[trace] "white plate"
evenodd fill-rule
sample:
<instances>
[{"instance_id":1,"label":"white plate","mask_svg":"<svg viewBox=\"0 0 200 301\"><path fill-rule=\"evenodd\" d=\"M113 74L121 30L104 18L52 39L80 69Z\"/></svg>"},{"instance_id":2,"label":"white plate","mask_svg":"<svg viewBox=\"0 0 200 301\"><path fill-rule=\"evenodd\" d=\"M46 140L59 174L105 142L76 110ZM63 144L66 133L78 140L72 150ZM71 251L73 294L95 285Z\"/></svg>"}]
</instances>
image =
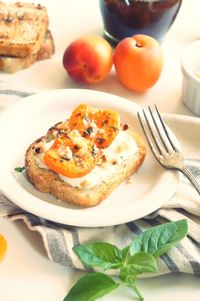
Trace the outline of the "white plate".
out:
<instances>
[{"instance_id":1,"label":"white plate","mask_svg":"<svg viewBox=\"0 0 200 301\"><path fill-rule=\"evenodd\" d=\"M9 199L22 208L38 216L57 222L70 225L89 227L106 226L119 224L140 218L154 211L164 204L176 191L178 183L178 177L176 173L163 169L156 161L148 150L146 159L143 165L137 173L133 175L133 180L131 184L122 183L106 200L96 207L88 208L79 208L57 200L48 194L38 192L27 180L25 176L14 171L15 167L24 165L24 155L27 148L34 140L46 133L47 129L57 122L62 120L69 116L73 109L80 103L86 103L101 108L114 108L119 112L123 121L132 125L142 135L136 114L141 107L133 103L120 97L105 93L91 90L79 90L67 89L65 90L55 90L31 96L19 102L2 113L0 117L0 130L1 146L0 167L1 171L0 182L0 189Z\"/></svg>"}]
</instances>

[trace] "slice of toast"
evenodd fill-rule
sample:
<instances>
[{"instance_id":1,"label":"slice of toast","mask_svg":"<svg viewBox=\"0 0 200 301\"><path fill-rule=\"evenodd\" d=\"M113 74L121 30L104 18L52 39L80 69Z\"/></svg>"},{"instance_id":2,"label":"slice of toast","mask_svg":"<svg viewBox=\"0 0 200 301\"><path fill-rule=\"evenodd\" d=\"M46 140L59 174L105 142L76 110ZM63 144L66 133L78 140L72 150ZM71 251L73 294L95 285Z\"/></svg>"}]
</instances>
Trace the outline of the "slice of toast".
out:
<instances>
[{"instance_id":1,"label":"slice of toast","mask_svg":"<svg viewBox=\"0 0 200 301\"><path fill-rule=\"evenodd\" d=\"M25 57L21 58L4 56L0 56L0 70L4 71L8 73L14 73L20 70L27 68L37 61L42 60L49 58L54 54L55 50L55 48L53 38L50 31L48 30L42 43L41 47L37 53L29 55Z\"/></svg>"},{"instance_id":2,"label":"slice of toast","mask_svg":"<svg viewBox=\"0 0 200 301\"><path fill-rule=\"evenodd\" d=\"M133 129L129 128L127 129L121 145L125 145L127 140L137 147L129 150L129 156L125 159L119 159L122 161L115 160L115 162L103 162L101 165L94 168L110 168L104 172L104 176L99 178L97 169L93 176L91 176L92 182L87 184L84 176L81 185L73 184L69 181L46 167L38 163L38 157L41 158L45 149L45 145L52 141L54 134L57 130L58 124L49 130L46 136L40 138L28 147L25 157L25 162L26 172L28 179L39 191L49 193L53 195L58 199L65 201L78 206L87 207L94 206L98 204L108 197L113 190L122 182L135 172L136 172L143 162L146 154L146 149L142 139L140 137ZM119 158L124 157L119 154ZM114 169L112 168L114 163Z\"/></svg>"},{"instance_id":3,"label":"slice of toast","mask_svg":"<svg viewBox=\"0 0 200 301\"><path fill-rule=\"evenodd\" d=\"M17 57L25 57L29 55L37 53L41 47L41 45L47 31L49 22L46 8L40 5L36 5L28 3L22 3L18 2L13 4L6 4L0 1L0 55L12 56Z\"/></svg>"}]
</instances>

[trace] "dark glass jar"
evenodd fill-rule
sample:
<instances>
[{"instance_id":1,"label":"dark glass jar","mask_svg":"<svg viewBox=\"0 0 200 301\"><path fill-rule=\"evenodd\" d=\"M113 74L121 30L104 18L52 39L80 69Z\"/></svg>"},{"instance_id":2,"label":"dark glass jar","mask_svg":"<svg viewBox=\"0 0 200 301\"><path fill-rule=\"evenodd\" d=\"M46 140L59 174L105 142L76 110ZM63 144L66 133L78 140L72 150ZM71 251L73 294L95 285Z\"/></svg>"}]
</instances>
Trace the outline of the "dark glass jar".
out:
<instances>
[{"instance_id":1,"label":"dark glass jar","mask_svg":"<svg viewBox=\"0 0 200 301\"><path fill-rule=\"evenodd\" d=\"M182 0L100 0L100 8L104 25L104 34L107 39L113 43L116 44L122 39L126 37L131 36L135 34L145 34L151 36L155 38L160 42L169 29L174 21L181 6Z\"/></svg>"}]
</instances>

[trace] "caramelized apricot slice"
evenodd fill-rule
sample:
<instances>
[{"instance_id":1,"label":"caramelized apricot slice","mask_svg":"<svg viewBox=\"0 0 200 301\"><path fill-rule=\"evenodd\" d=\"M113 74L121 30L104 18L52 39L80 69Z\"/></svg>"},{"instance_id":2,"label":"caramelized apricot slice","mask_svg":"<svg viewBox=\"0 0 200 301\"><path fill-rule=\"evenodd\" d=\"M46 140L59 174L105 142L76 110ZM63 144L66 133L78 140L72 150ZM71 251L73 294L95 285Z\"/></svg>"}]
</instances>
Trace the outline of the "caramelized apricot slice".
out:
<instances>
[{"instance_id":1,"label":"caramelized apricot slice","mask_svg":"<svg viewBox=\"0 0 200 301\"><path fill-rule=\"evenodd\" d=\"M69 120L69 124L70 130L76 129L81 133L79 134L83 135L84 131L88 128L91 122L93 115L97 110L93 109L91 106L83 104L82 104L73 110L73 111Z\"/></svg>"},{"instance_id":2,"label":"caramelized apricot slice","mask_svg":"<svg viewBox=\"0 0 200 301\"><path fill-rule=\"evenodd\" d=\"M96 134L95 137L94 141L98 148L105 148L109 146L113 141L119 132L120 122L119 114L116 112L112 110L101 110L96 113L95 113L93 118L96 124L98 129L99 129Z\"/></svg>"},{"instance_id":3,"label":"caramelized apricot slice","mask_svg":"<svg viewBox=\"0 0 200 301\"><path fill-rule=\"evenodd\" d=\"M44 162L49 168L55 172L67 177L74 178L83 176L87 174L92 171L92 170L100 159L100 152L96 145L90 141L82 137L75 135L74 137L72 132L72 137L59 138L55 139L54 143L50 149L44 154Z\"/></svg>"},{"instance_id":4,"label":"caramelized apricot slice","mask_svg":"<svg viewBox=\"0 0 200 301\"><path fill-rule=\"evenodd\" d=\"M77 129L82 136L92 141L100 148L105 148L109 146L113 141L117 135L119 130L120 124L120 119L119 115L116 111L112 110L98 110L90 106L84 104L80 104L73 112L69 120L69 126L71 130Z\"/></svg>"}]
</instances>

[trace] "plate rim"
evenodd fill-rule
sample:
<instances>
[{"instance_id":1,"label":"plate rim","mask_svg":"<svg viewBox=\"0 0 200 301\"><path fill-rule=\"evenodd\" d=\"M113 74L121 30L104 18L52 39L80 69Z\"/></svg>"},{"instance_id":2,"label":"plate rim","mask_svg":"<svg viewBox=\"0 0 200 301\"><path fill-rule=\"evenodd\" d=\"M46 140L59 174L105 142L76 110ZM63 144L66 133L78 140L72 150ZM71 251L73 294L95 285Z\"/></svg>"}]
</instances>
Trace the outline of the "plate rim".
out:
<instances>
[{"instance_id":1,"label":"plate rim","mask_svg":"<svg viewBox=\"0 0 200 301\"><path fill-rule=\"evenodd\" d=\"M158 205L151 206L151 211L149 208L145 208L144 215L140 216L135 214L135 218L127 218L121 214L118 222L109 221L105 222L102 218L97 224L94 220L88 222L89 218L85 222L77 221L75 224L72 220L70 221L66 216L66 221L60 218L59 220L53 216L54 217L49 217L49 215L44 213L38 212L37 208L32 210L32 208L28 207L26 202L23 204L17 200L6 190L2 186L2 182L0 179L0 188L4 195L9 199L15 204L21 208L25 210L41 217L55 222L60 223L67 225L77 226L82 227L103 227L116 225L126 223L135 220L153 212L161 207L165 202L171 198L176 191L179 181L179 177L170 171L165 170L165 175L169 174L173 175L174 180L172 181L172 185L174 182L174 187L171 191L166 197L162 196L162 202L159 203L159 207ZM83 89L57 89L53 90L43 91L24 98L25 99L20 100L15 104L11 106L4 110L0 116L0 125L7 116L22 106L27 106L29 102L32 102L32 100L40 101L39 99L44 95L66 93L73 93L97 94L102 95L114 98L116 100L123 102L123 106L131 106L131 110L137 110L141 109L141 106L127 99L120 96L105 92L95 90ZM72 212L70 211L74 209L60 207L53 204L49 204L47 205L53 208L57 207L62 210ZM28 192L19 185L16 185L19 187L27 194L33 198L44 202L46 201L41 200L35 196ZM123 212L120 208L120 213ZM104 214L98 214L101 216Z\"/></svg>"}]
</instances>

